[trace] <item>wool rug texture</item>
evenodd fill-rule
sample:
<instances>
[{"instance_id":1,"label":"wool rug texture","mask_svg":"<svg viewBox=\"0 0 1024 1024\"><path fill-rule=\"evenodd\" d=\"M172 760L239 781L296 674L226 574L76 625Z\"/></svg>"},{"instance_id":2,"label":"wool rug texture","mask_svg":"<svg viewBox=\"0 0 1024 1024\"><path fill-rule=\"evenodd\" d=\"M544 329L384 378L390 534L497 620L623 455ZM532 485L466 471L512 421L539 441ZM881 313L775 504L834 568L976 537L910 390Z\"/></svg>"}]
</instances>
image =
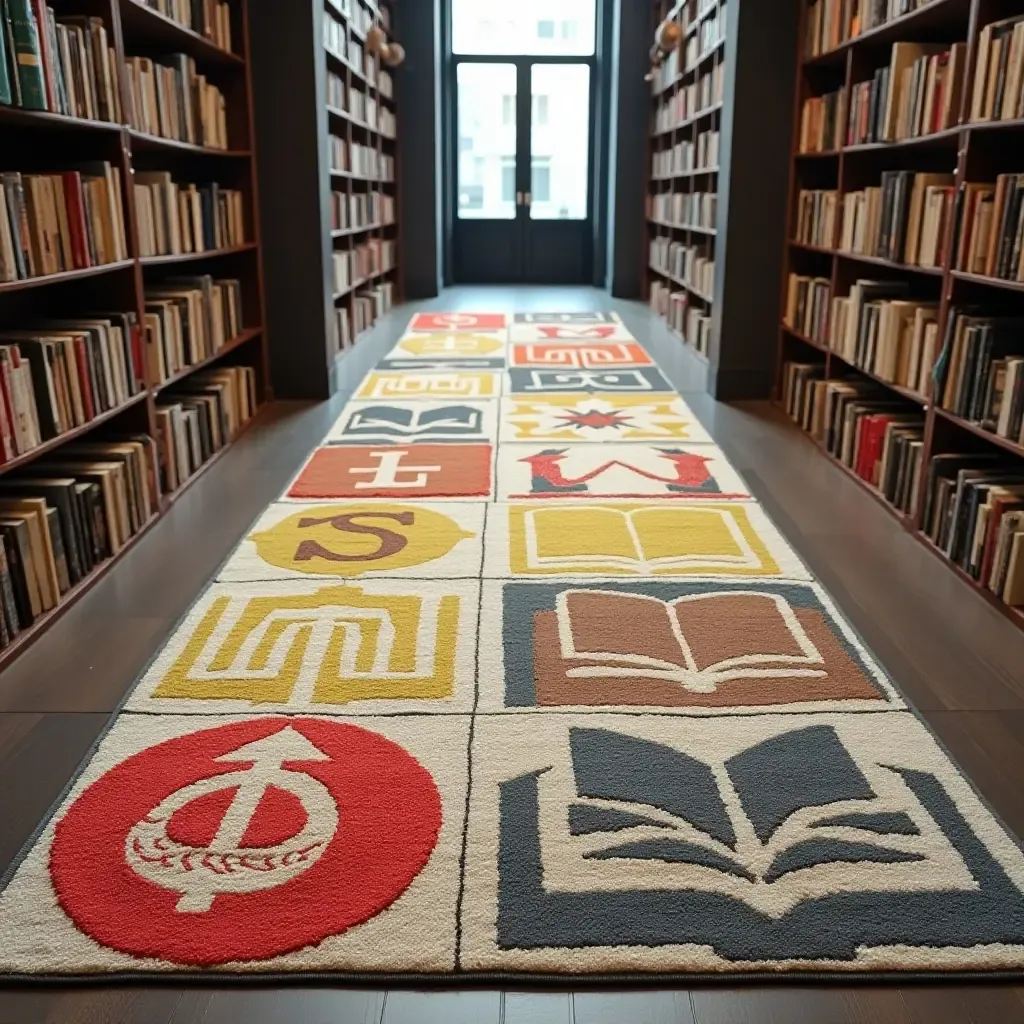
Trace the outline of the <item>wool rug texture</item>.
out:
<instances>
[{"instance_id":1,"label":"wool rug texture","mask_svg":"<svg viewBox=\"0 0 1024 1024\"><path fill-rule=\"evenodd\" d=\"M373 370L277 503L267 508L141 678L73 784L5 880L0 898L0 972L30 978L213 976L613 976L706 977L1017 972L1024 966L1024 855L902 698L646 352L614 313L418 314L394 349Z\"/></svg>"}]
</instances>

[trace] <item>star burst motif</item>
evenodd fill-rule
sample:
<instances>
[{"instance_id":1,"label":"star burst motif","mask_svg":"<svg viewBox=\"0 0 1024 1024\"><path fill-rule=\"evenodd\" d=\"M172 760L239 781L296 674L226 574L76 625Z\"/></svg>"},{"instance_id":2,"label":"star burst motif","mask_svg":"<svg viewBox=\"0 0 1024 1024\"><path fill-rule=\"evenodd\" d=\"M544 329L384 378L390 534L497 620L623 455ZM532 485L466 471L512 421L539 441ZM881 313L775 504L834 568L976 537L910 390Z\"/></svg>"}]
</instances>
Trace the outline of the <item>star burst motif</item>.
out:
<instances>
[{"instance_id":1,"label":"star burst motif","mask_svg":"<svg viewBox=\"0 0 1024 1024\"><path fill-rule=\"evenodd\" d=\"M559 420L567 425L579 428L605 428L609 427L616 428L627 426L631 423L632 417L620 412L604 412L594 409L585 412L571 413L558 417Z\"/></svg>"}]
</instances>

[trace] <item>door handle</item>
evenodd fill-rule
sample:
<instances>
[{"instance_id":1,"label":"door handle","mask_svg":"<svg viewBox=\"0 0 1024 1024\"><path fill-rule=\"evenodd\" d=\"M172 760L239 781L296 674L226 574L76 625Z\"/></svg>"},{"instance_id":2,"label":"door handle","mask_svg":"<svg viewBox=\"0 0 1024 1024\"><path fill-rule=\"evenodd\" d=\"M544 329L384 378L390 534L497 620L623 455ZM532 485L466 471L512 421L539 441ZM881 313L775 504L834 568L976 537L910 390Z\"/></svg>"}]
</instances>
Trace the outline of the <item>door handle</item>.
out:
<instances>
[{"instance_id":1,"label":"door handle","mask_svg":"<svg viewBox=\"0 0 1024 1024\"><path fill-rule=\"evenodd\" d=\"M532 206L532 194L530 191L525 193L524 205L528 206Z\"/></svg>"},{"instance_id":2,"label":"door handle","mask_svg":"<svg viewBox=\"0 0 1024 1024\"><path fill-rule=\"evenodd\" d=\"M516 202L518 206L524 205L524 193L520 191L516 193Z\"/></svg>"}]
</instances>

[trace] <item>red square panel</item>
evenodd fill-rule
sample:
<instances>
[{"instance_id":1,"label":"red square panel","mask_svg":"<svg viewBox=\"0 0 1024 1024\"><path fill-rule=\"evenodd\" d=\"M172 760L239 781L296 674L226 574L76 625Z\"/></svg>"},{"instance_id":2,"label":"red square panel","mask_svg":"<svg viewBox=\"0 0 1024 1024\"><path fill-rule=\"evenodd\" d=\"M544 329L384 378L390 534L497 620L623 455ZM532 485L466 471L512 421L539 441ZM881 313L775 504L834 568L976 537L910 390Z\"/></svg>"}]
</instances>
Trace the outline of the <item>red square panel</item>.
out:
<instances>
[{"instance_id":1,"label":"red square panel","mask_svg":"<svg viewBox=\"0 0 1024 1024\"><path fill-rule=\"evenodd\" d=\"M511 365L517 367L534 367L558 369L568 368L577 369L600 369L627 366L640 366L651 365L652 361L643 348L636 342L592 343L574 343L565 344L551 343L523 344L513 345Z\"/></svg>"},{"instance_id":2,"label":"red square panel","mask_svg":"<svg viewBox=\"0 0 1024 1024\"><path fill-rule=\"evenodd\" d=\"M289 497L303 499L356 498L407 498L490 497L492 484L492 449L490 445L418 444L402 446L324 446L315 452L289 491Z\"/></svg>"},{"instance_id":3,"label":"red square panel","mask_svg":"<svg viewBox=\"0 0 1024 1024\"><path fill-rule=\"evenodd\" d=\"M507 319L506 314L456 312L452 313L421 313L414 318L409 329L413 331L447 332L468 331L501 330L506 327Z\"/></svg>"}]
</instances>

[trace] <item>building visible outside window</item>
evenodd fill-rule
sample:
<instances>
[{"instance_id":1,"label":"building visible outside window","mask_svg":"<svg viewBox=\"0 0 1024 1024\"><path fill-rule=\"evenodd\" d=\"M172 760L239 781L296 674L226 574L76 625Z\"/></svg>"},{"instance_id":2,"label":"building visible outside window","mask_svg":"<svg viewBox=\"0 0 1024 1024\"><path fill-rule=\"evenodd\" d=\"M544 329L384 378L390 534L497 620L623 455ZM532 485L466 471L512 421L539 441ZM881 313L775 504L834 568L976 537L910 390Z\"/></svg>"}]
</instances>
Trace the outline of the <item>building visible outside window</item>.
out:
<instances>
[{"instance_id":1,"label":"building visible outside window","mask_svg":"<svg viewBox=\"0 0 1024 1024\"><path fill-rule=\"evenodd\" d=\"M548 125L549 109L548 96L544 94L535 94L533 97L533 123L536 125Z\"/></svg>"},{"instance_id":2,"label":"building visible outside window","mask_svg":"<svg viewBox=\"0 0 1024 1024\"><path fill-rule=\"evenodd\" d=\"M516 96L505 94L502 98L502 125L514 125L516 121L515 112L515 108Z\"/></svg>"},{"instance_id":3,"label":"building visible outside window","mask_svg":"<svg viewBox=\"0 0 1024 1024\"><path fill-rule=\"evenodd\" d=\"M551 190L551 170L549 160L547 158L540 160L533 160L532 165L532 202L537 203L543 203L550 202Z\"/></svg>"},{"instance_id":4,"label":"building visible outside window","mask_svg":"<svg viewBox=\"0 0 1024 1024\"><path fill-rule=\"evenodd\" d=\"M541 20L537 22L537 37L541 39L555 39L555 22L552 20Z\"/></svg>"},{"instance_id":5,"label":"building visible outside window","mask_svg":"<svg viewBox=\"0 0 1024 1024\"><path fill-rule=\"evenodd\" d=\"M502 163L501 173L502 202L514 202L516 190L515 187L515 164L514 160L505 159Z\"/></svg>"}]
</instances>

